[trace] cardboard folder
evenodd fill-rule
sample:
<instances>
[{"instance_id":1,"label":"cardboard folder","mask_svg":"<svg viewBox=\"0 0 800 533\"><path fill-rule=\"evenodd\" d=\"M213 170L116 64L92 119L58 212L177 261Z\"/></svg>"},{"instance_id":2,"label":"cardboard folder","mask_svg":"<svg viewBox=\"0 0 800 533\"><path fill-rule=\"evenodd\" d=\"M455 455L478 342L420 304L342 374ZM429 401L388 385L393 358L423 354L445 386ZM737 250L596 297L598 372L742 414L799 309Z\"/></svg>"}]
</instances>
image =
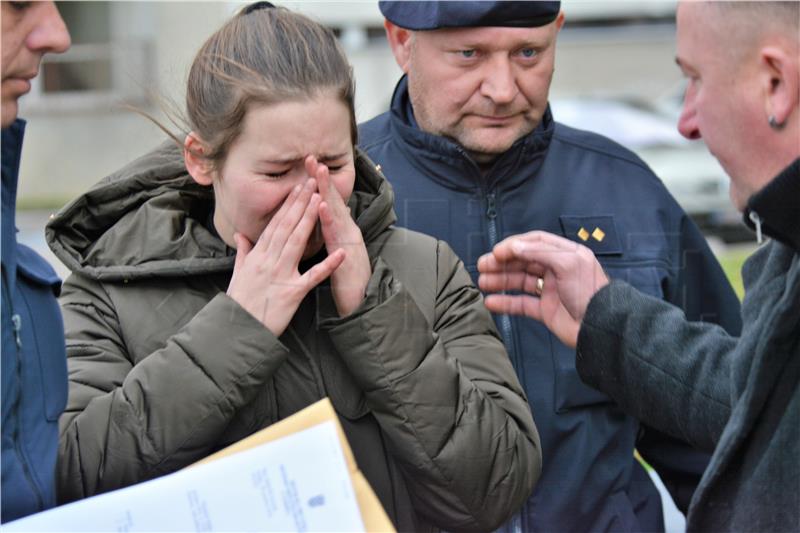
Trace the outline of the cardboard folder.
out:
<instances>
[{"instance_id":1,"label":"cardboard folder","mask_svg":"<svg viewBox=\"0 0 800 533\"><path fill-rule=\"evenodd\" d=\"M212 461L294 433L328 421L334 421L339 439L349 471L365 528L372 532L391 532L395 530L376 495L364 476L358 468L354 457L337 416L329 399L325 398L291 416L268 427L194 464L193 466Z\"/></svg>"}]
</instances>

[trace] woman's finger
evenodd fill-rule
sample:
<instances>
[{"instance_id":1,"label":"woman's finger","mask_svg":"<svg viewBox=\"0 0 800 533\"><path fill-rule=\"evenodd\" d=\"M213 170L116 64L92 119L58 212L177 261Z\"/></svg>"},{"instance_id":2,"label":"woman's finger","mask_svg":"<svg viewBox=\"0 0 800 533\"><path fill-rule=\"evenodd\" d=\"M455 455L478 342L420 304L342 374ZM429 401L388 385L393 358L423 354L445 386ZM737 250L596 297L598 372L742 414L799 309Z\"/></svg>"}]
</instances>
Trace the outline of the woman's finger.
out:
<instances>
[{"instance_id":1,"label":"woman's finger","mask_svg":"<svg viewBox=\"0 0 800 533\"><path fill-rule=\"evenodd\" d=\"M341 246L344 243L341 243L339 238L338 223L334 216L334 214L329 203L323 201L320 206L320 219L322 232L324 241L329 252Z\"/></svg>"},{"instance_id":2,"label":"woman's finger","mask_svg":"<svg viewBox=\"0 0 800 533\"><path fill-rule=\"evenodd\" d=\"M306 209L302 216L287 239L283 248L277 251L281 259L288 261L292 268L296 269L308 244L309 239L316 225L319 215L319 206L321 199L319 193L314 193L312 196Z\"/></svg>"},{"instance_id":3,"label":"woman's finger","mask_svg":"<svg viewBox=\"0 0 800 533\"><path fill-rule=\"evenodd\" d=\"M303 189L303 184L297 184L291 191L281 206L271 219L264 229L253 247L262 252L267 250L279 221L282 220L285 214L295 202Z\"/></svg>"},{"instance_id":4,"label":"woman's finger","mask_svg":"<svg viewBox=\"0 0 800 533\"><path fill-rule=\"evenodd\" d=\"M304 161L306 172L310 177L318 178L317 174L318 168L319 163L315 155L308 155Z\"/></svg>"},{"instance_id":5,"label":"woman's finger","mask_svg":"<svg viewBox=\"0 0 800 533\"><path fill-rule=\"evenodd\" d=\"M331 187L329 168L325 165L317 163L315 169L315 173L317 177L319 186L319 191L324 202L331 202Z\"/></svg>"},{"instance_id":6,"label":"woman's finger","mask_svg":"<svg viewBox=\"0 0 800 533\"><path fill-rule=\"evenodd\" d=\"M253 247L249 240L240 233L235 232L233 236L236 247L236 252L234 268L234 272L236 272L241 268L244 263L245 259L252 249Z\"/></svg>"},{"instance_id":7,"label":"woman's finger","mask_svg":"<svg viewBox=\"0 0 800 533\"><path fill-rule=\"evenodd\" d=\"M315 193L316 187L316 182L312 177L305 182L297 198L288 206L287 210L282 213L280 218L274 218L270 221L270 225L274 225L273 233L269 245L266 250L266 253L274 257L279 257L290 236L306 211L309 203Z\"/></svg>"},{"instance_id":8,"label":"woman's finger","mask_svg":"<svg viewBox=\"0 0 800 533\"><path fill-rule=\"evenodd\" d=\"M333 217L342 218L351 218L350 211L344 200L335 186L330 176L330 170L325 164L318 164L317 174L319 181L319 189L323 200L329 207Z\"/></svg>"},{"instance_id":9,"label":"woman's finger","mask_svg":"<svg viewBox=\"0 0 800 533\"><path fill-rule=\"evenodd\" d=\"M301 279L308 289L310 290L332 275L335 270L342 264L346 257L346 252L342 249L338 249L330 254L322 261L304 273Z\"/></svg>"},{"instance_id":10,"label":"woman's finger","mask_svg":"<svg viewBox=\"0 0 800 533\"><path fill-rule=\"evenodd\" d=\"M317 160L315 156L310 155L305 158L305 164L306 170L309 176L315 178L317 181L318 189L323 201L327 201L330 198L331 188L330 176L328 167Z\"/></svg>"}]
</instances>

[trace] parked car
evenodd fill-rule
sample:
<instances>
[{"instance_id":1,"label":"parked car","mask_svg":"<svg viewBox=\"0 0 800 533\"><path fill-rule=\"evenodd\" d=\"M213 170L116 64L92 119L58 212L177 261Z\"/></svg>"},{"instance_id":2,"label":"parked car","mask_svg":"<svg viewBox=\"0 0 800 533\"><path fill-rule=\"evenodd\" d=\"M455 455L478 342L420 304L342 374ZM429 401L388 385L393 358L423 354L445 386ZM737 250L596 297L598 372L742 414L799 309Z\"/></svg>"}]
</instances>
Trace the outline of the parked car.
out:
<instances>
[{"instance_id":1,"label":"parked car","mask_svg":"<svg viewBox=\"0 0 800 533\"><path fill-rule=\"evenodd\" d=\"M729 200L729 179L717 161L707 150L702 140L691 141L681 136L676 127L680 103L671 107L660 101L658 106L641 102L607 98L584 98L580 99L552 99L550 103L556 120L573 127L593 131L613 139L634 152L645 161L662 180L667 188L685 210L706 233L715 235L727 241L735 241L750 237L749 231L744 225L739 214Z\"/></svg>"}]
</instances>

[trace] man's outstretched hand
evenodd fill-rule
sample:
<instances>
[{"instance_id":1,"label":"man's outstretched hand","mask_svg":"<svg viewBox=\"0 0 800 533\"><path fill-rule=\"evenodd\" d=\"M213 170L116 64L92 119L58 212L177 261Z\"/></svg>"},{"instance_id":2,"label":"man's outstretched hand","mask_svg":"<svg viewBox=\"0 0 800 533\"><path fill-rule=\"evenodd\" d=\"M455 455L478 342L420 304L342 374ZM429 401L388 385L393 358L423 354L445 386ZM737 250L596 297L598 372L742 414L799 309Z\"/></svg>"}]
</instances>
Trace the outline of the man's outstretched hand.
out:
<instances>
[{"instance_id":1,"label":"man's outstretched hand","mask_svg":"<svg viewBox=\"0 0 800 533\"><path fill-rule=\"evenodd\" d=\"M590 249L567 239L543 231L534 231L509 237L497 244L491 253L486 254L478 260L479 286L484 292L520 291L516 294L490 294L486 296L485 302L488 309L495 313L526 315L542 322L565 344L574 348L582 320L592 296L610 282Z\"/></svg>"}]
</instances>

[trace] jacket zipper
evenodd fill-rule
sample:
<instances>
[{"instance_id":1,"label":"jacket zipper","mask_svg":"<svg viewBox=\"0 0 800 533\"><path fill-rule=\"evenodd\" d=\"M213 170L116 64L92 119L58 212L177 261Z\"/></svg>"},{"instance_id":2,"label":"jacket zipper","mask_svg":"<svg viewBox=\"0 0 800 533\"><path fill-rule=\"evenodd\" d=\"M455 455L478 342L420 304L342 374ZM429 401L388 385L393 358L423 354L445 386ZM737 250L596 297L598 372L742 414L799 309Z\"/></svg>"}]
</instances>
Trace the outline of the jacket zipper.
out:
<instances>
[{"instance_id":1,"label":"jacket zipper","mask_svg":"<svg viewBox=\"0 0 800 533\"><path fill-rule=\"evenodd\" d=\"M22 348L21 337L21 318L19 314L12 314L12 321L15 337L16 346L18 351Z\"/></svg>"},{"instance_id":2,"label":"jacket zipper","mask_svg":"<svg viewBox=\"0 0 800 533\"><path fill-rule=\"evenodd\" d=\"M487 205L486 214L488 221L488 228L489 246L491 250L498 243L497 216L496 193L492 192L487 194ZM517 351L512 343L513 340L510 319L508 315L504 314L499 316L501 333L505 344L509 352L511 352L512 362L516 369L520 368L518 362Z\"/></svg>"},{"instance_id":3,"label":"jacket zipper","mask_svg":"<svg viewBox=\"0 0 800 533\"><path fill-rule=\"evenodd\" d=\"M21 354L22 341L21 340L22 320L20 315L14 312L10 288L5 270L3 273L3 287L9 305L12 323L15 337L16 349L15 373L19 387L16 396L13 401L12 411L12 415L15 425L12 436L15 452L21 465L24 476L36 499L37 507L40 511L44 509L43 497L38 486L34 480L28 463L22 449L21 426L19 407L23 392Z\"/></svg>"},{"instance_id":4,"label":"jacket zipper","mask_svg":"<svg viewBox=\"0 0 800 533\"><path fill-rule=\"evenodd\" d=\"M525 391L527 387L524 379L522 369L520 365L518 351L513 343L512 329L509 315L503 314L499 316L501 334L514 368ZM488 233L490 250L498 243L496 192L491 192L487 194L487 204L486 215L488 222ZM501 529L505 532L512 533L520 533L528 530L524 504L523 507L513 514L507 522Z\"/></svg>"},{"instance_id":5,"label":"jacket zipper","mask_svg":"<svg viewBox=\"0 0 800 533\"><path fill-rule=\"evenodd\" d=\"M527 391L527 387L519 360L518 351L513 341L510 318L507 314L499 315L500 325L500 333L510 359L523 389ZM496 192L487 192L483 189L486 199L486 215L488 223L489 251L498 243ZM506 523L497 530L510 533L520 533L528 530L527 517L525 512L526 506L525 505L512 515ZM457 151L463 156L465 160L471 163L481 181L483 180L480 170L468 154L459 146Z\"/></svg>"}]
</instances>

